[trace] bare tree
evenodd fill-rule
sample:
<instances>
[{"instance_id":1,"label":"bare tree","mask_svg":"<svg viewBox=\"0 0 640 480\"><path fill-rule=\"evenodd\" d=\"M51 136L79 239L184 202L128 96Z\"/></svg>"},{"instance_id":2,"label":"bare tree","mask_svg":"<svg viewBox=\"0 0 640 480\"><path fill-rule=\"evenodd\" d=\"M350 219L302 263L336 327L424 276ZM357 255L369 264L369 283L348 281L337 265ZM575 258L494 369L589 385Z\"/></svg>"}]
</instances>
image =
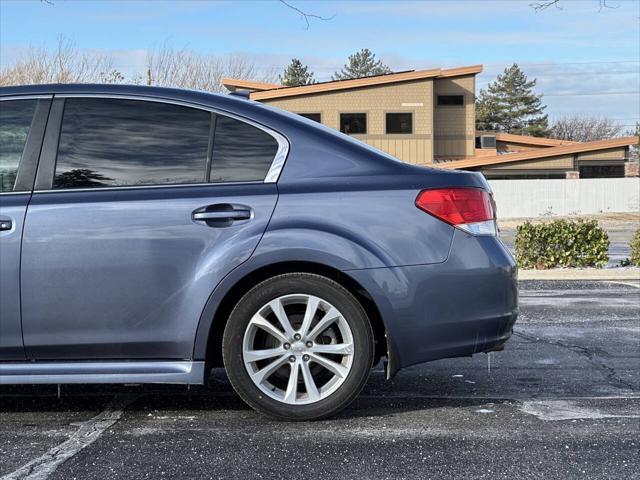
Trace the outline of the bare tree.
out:
<instances>
[{"instance_id":1,"label":"bare tree","mask_svg":"<svg viewBox=\"0 0 640 480\"><path fill-rule=\"evenodd\" d=\"M327 21L332 20L335 16L335 14L329 17L324 17L317 14L310 13L302 10L288 2L284 0L279 0L279 2L296 12L302 17L306 24L306 30L308 30L310 26L310 19L318 19L323 21Z\"/></svg>"},{"instance_id":2,"label":"bare tree","mask_svg":"<svg viewBox=\"0 0 640 480\"><path fill-rule=\"evenodd\" d=\"M545 0L531 3L528 5L532 8L537 12L545 10L552 6L557 9L562 10L562 4L563 0ZM598 10L599 12L606 8L613 9L618 7L618 5L613 5L608 2L608 0L598 0L599 9Z\"/></svg>"},{"instance_id":3,"label":"bare tree","mask_svg":"<svg viewBox=\"0 0 640 480\"><path fill-rule=\"evenodd\" d=\"M637 163L640 162L640 143L635 143L637 144L631 146L629 153L629 160ZM636 122L634 130L630 130L626 132L626 136L633 136L640 137L640 122Z\"/></svg>"},{"instance_id":4,"label":"bare tree","mask_svg":"<svg viewBox=\"0 0 640 480\"><path fill-rule=\"evenodd\" d=\"M178 50L168 46L163 46L159 51L148 53L146 83L152 85L187 88L217 92L223 91L222 78L226 76L237 78L252 79L268 82L277 79L276 71L259 72L254 61L249 58L241 56L222 56L204 55L185 49Z\"/></svg>"},{"instance_id":5,"label":"bare tree","mask_svg":"<svg viewBox=\"0 0 640 480\"><path fill-rule=\"evenodd\" d=\"M125 80L121 73L114 69L111 57L101 54L81 52L77 49L74 43L64 37L59 37L57 46L53 49L31 47L23 58L19 59L15 63L0 70L0 86L13 85L59 83L118 83Z\"/></svg>"},{"instance_id":6,"label":"bare tree","mask_svg":"<svg viewBox=\"0 0 640 480\"><path fill-rule=\"evenodd\" d=\"M560 118L553 122L550 131L550 136L557 139L582 142L602 140L617 137L623 134L624 127L615 121L605 117L583 116L573 115Z\"/></svg>"}]
</instances>

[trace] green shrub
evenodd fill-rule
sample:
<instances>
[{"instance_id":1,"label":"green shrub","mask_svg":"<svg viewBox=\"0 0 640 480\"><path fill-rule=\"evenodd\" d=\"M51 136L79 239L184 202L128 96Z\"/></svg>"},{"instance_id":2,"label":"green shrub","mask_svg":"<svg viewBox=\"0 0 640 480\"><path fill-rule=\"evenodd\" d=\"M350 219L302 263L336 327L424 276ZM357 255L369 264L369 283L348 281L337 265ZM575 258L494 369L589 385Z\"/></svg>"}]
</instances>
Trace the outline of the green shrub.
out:
<instances>
[{"instance_id":1,"label":"green shrub","mask_svg":"<svg viewBox=\"0 0 640 480\"><path fill-rule=\"evenodd\" d=\"M636 231L636 232L630 244L631 250L630 260L633 265L640 266L640 229Z\"/></svg>"},{"instance_id":2,"label":"green shrub","mask_svg":"<svg viewBox=\"0 0 640 480\"><path fill-rule=\"evenodd\" d=\"M583 221L556 220L548 223L533 224L528 222L518 226L515 240L516 260L521 268L527 268L546 269L556 267L604 267L608 260L608 253L609 241L607 232L598 226L597 221Z\"/></svg>"}]
</instances>

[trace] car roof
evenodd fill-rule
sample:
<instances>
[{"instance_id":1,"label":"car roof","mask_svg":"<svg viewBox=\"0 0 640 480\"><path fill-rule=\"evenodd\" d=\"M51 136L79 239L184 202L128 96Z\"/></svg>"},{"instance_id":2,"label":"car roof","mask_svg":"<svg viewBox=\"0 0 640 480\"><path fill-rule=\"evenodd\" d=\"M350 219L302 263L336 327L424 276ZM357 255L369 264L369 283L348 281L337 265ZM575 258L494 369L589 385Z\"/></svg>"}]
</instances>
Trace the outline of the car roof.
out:
<instances>
[{"instance_id":1,"label":"car roof","mask_svg":"<svg viewBox=\"0 0 640 480\"><path fill-rule=\"evenodd\" d=\"M28 85L6 86L0 87L0 94L5 95L32 95L80 93L94 93L135 94L139 95L158 96L169 93L184 95L217 95L205 91L142 85L120 84L101 84L79 83L70 83L66 84L42 84Z\"/></svg>"},{"instance_id":2,"label":"car roof","mask_svg":"<svg viewBox=\"0 0 640 480\"><path fill-rule=\"evenodd\" d=\"M31 85L0 87L0 96L45 95L63 95L74 94L101 95L107 94L139 96L162 99L170 99L207 105L231 108L235 106L240 108L249 103L246 99L236 95L221 95L203 91L152 86L119 84L42 84L40 85Z\"/></svg>"},{"instance_id":3,"label":"car roof","mask_svg":"<svg viewBox=\"0 0 640 480\"><path fill-rule=\"evenodd\" d=\"M211 107L239 115L269 125L275 122L281 126L295 120L289 115L283 115L284 112L274 108L238 95L219 94L196 90L183 89L153 86L116 84L43 84L41 85L31 85L4 87L0 87L0 98L8 96L71 95L115 95L145 97L153 99L178 101Z\"/></svg>"}]
</instances>

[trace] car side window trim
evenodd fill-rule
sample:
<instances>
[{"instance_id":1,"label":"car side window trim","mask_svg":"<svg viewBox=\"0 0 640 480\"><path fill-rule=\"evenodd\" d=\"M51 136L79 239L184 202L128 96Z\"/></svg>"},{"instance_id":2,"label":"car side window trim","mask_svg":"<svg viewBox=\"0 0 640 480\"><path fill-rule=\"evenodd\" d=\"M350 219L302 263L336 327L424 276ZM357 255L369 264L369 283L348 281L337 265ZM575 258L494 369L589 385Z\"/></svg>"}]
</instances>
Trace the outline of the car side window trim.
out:
<instances>
[{"instance_id":1,"label":"car side window trim","mask_svg":"<svg viewBox=\"0 0 640 480\"><path fill-rule=\"evenodd\" d=\"M36 100L35 108L17 171L14 187L12 191L0 192L0 195L12 195L30 193L33 191L35 178L46 125L51 102L53 95L13 95L11 96L0 96L0 102L7 101L13 101Z\"/></svg>"},{"instance_id":2,"label":"car side window trim","mask_svg":"<svg viewBox=\"0 0 640 480\"><path fill-rule=\"evenodd\" d=\"M195 103L163 98L133 95L101 94L55 94L45 135L40 162L36 179L34 193L96 191L122 189L172 188L181 187L201 187L206 186L271 183L277 183L289 151L289 143L285 136L265 126L250 119L212 107ZM62 119L64 108L65 98L106 98L136 100L178 105L211 112L213 121L215 114L235 119L259 129L268 134L275 139L278 145L278 149L266 174L262 181L239 182L224 182L166 185L122 186L117 186L65 189L53 189L53 180L59 139L62 126ZM208 169L206 175L211 175ZM210 158L206 158L209 165ZM210 145L211 151L214 145Z\"/></svg>"},{"instance_id":3,"label":"car side window trim","mask_svg":"<svg viewBox=\"0 0 640 480\"><path fill-rule=\"evenodd\" d=\"M205 183L207 184L211 183L211 170L213 162L213 153L215 137L216 121L217 113L211 112L210 122L209 141L207 152L207 156L205 170Z\"/></svg>"},{"instance_id":4,"label":"car side window trim","mask_svg":"<svg viewBox=\"0 0 640 480\"><path fill-rule=\"evenodd\" d=\"M40 156L34 187L34 192L52 189L54 173L56 162L57 152L61 129L65 102L64 99L54 98L51 105Z\"/></svg>"}]
</instances>

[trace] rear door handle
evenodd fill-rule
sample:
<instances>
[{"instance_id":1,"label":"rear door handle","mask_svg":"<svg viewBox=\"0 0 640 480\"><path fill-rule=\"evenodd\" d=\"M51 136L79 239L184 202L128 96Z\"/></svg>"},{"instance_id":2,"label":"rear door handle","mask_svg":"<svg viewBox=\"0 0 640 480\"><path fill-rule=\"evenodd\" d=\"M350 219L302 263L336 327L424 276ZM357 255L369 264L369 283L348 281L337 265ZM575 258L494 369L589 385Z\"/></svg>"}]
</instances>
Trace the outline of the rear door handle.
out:
<instances>
[{"instance_id":1,"label":"rear door handle","mask_svg":"<svg viewBox=\"0 0 640 480\"><path fill-rule=\"evenodd\" d=\"M192 214L193 221L206 223L208 227L226 227L231 226L234 222L248 220L252 219L252 210L248 207L243 205L223 204L214 204L195 210Z\"/></svg>"},{"instance_id":2,"label":"rear door handle","mask_svg":"<svg viewBox=\"0 0 640 480\"><path fill-rule=\"evenodd\" d=\"M251 218L251 212L248 210L234 210L232 211L212 211L198 212L193 214L193 219L197 221L218 220L247 220Z\"/></svg>"},{"instance_id":3,"label":"rear door handle","mask_svg":"<svg viewBox=\"0 0 640 480\"><path fill-rule=\"evenodd\" d=\"M7 231L12 229L13 225L12 221L9 219L0 219L0 231Z\"/></svg>"}]
</instances>

